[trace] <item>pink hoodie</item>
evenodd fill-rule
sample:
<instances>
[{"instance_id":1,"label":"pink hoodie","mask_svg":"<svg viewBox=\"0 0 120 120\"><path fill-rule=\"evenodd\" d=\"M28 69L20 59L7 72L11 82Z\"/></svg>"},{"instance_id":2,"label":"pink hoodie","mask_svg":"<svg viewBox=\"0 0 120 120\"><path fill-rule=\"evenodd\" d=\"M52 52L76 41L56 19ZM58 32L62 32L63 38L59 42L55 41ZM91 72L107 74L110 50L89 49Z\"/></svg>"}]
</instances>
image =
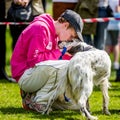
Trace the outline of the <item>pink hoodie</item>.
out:
<instances>
[{"instance_id":1,"label":"pink hoodie","mask_svg":"<svg viewBox=\"0 0 120 120\"><path fill-rule=\"evenodd\" d=\"M58 38L56 34L54 23L54 21L50 15L48 14L43 14L41 15L36 17L30 25L23 31L19 37L12 55L11 62L12 77L18 82L19 79L26 69L30 68L35 66L36 63L47 60L58 60L61 55L61 53L57 46Z\"/></svg>"}]
</instances>

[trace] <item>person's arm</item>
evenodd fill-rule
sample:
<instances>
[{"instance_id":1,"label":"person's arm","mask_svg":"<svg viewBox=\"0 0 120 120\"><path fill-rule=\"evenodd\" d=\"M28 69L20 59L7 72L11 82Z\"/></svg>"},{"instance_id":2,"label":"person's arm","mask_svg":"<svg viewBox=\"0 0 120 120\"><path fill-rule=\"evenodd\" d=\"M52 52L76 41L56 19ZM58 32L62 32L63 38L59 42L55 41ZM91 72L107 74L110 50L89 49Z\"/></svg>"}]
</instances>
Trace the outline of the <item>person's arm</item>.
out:
<instances>
[{"instance_id":1,"label":"person's arm","mask_svg":"<svg viewBox=\"0 0 120 120\"><path fill-rule=\"evenodd\" d=\"M58 60L62 53L61 52L59 48L58 50L57 43L55 44L54 37L53 40L51 40L52 38L51 39L49 35L48 37L46 30L45 31L44 27L42 31L41 28L37 27L35 27L33 31L35 32L31 33L32 34L34 35L29 39L31 39L29 43L27 58L27 64L30 66L35 66L33 65L42 61L49 60Z\"/></svg>"},{"instance_id":2,"label":"person's arm","mask_svg":"<svg viewBox=\"0 0 120 120\"><path fill-rule=\"evenodd\" d=\"M30 1L31 0L13 0L14 3L18 5L25 6L27 6Z\"/></svg>"}]
</instances>

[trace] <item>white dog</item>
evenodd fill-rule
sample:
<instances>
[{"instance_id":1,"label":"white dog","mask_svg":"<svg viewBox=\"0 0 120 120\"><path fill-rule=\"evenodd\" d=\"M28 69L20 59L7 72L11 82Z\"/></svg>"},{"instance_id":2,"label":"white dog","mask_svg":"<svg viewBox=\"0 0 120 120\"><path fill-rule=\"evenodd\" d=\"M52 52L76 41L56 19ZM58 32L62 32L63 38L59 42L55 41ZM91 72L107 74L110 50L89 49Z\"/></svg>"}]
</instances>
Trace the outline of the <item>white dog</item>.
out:
<instances>
[{"instance_id":1,"label":"white dog","mask_svg":"<svg viewBox=\"0 0 120 120\"><path fill-rule=\"evenodd\" d=\"M71 92L73 96L73 97L78 103L80 107L81 112L85 114L86 117L90 119L94 119L94 117L90 115L86 108L86 102L93 90L93 85L100 85L101 87L102 92L103 96L103 112L106 114L110 114L108 110L108 105L109 101L108 90L110 83L109 84L109 79L111 71L111 61L109 56L105 51L96 49L89 46L84 43L80 43L80 44L73 48L72 53L75 49L76 53L78 51L82 51L84 52L79 52L74 55L74 56L70 61L68 69L68 78L71 88Z\"/></svg>"}]
</instances>

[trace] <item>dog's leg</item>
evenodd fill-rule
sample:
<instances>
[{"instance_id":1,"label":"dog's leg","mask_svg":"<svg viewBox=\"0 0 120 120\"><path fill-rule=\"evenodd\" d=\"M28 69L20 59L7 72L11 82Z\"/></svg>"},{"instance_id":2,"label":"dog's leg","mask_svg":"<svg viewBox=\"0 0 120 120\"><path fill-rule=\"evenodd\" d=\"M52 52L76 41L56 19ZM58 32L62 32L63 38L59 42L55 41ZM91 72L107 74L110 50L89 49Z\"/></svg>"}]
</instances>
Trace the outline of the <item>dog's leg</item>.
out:
<instances>
[{"instance_id":1,"label":"dog's leg","mask_svg":"<svg viewBox=\"0 0 120 120\"><path fill-rule=\"evenodd\" d=\"M88 97L86 104L86 107L89 112L91 113L90 110L89 99Z\"/></svg>"},{"instance_id":2,"label":"dog's leg","mask_svg":"<svg viewBox=\"0 0 120 120\"><path fill-rule=\"evenodd\" d=\"M92 116L86 108L86 103L88 98L87 97L84 93L84 96L82 92L82 95L79 100L78 102L80 106L80 110L83 116L87 116L85 117L89 120L96 120L99 119L95 116Z\"/></svg>"},{"instance_id":3,"label":"dog's leg","mask_svg":"<svg viewBox=\"0 0 120 120\"><path fill-rule=\"evenodd\" d=\"M103 97L103 113L107 115L110 115L110 113L108 109L109 99L108 91L109 85L108 79L106 78L102 83L100 88L101 88L102 93Z\"/></svg>"},{"instance_id":4,"label":"dog's leg","mask_svg":"<svg viewBox=\"0 0 120 120\"><path fill-rule=\"evenodd\" d=\"M78 105L79 103L81 113L86 116L87 119L91 120L95 120L99 119L95 116L92 116L89 112L86 107L86 105L88 98L91 94L93 90L93 85L92 80L87 80L83 79L82 82L84 83L81 83L82 85L80 96L80 98L78 102ZM90 75L85 75L88 76Z\"/></svg>"}]
</instances>

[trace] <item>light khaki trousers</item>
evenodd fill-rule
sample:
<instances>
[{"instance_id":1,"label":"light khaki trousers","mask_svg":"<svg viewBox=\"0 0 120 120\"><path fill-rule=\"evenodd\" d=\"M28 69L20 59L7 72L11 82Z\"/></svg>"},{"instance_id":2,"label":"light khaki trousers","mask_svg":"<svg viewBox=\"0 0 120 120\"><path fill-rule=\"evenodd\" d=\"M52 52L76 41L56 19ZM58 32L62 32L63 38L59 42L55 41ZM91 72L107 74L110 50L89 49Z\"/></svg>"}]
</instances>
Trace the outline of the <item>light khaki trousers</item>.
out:
<instances>
[{"instance_id":1,"label":"light khaki trousers","mask_svg":"<svg viewBox=\"0 0 120 120\"><path fill-rule=\"evenodd\" d=\"M24 74L23 74L18 82L19 85L21 89L25 91L25 92L29 92L29 93L38 91L39 90L48 82L46 81L50 81L48 80L52 81L49 79L55 79L56 72L56 68L53 67L48 65L42 65L40 66L36 66L33 68L31 68L25 71Z\"/></svg>"},{"instance_id":2,"label":"light khaki trousers","mask_svg":"<svg viewBox=\"0 0 120 120\"><path fill-rule=\"evenodd\" d=\"M56 89L55 85L58 81L57 80L57 76L59 69L54 67L50 65L40 65L39 67L39 65L32 68L31 68L25 71L24 74L23 74L18 82L19 85L21 89L25 91L26 92L32 93L35 92L35 95L33 99L32 100L32 101L37 103L40 104L45 104L47 105L49 100L53 95L54 94L54 90ZM63 110L68 109L75 110L79 110L79 106L74 103L70 102L69 104L69 102L65 102L63 97L63 101L60 100L59 102L58 98L54 103L52 107L55 109L59 109Z\"/></svg>"}]
</instances>

